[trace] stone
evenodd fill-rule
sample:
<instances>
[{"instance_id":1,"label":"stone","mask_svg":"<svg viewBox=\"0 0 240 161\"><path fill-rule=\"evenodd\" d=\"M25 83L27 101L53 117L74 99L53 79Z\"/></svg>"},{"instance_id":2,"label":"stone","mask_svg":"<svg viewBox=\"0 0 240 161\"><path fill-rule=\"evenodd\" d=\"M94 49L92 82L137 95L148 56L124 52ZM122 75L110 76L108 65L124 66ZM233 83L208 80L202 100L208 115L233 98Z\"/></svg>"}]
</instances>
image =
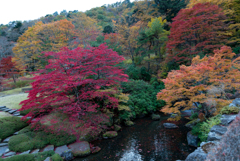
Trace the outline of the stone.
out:
<instances>
[{"instance_id":1,"label":"stone","mask_svg":"<svg viewBox=\"0 0 240 161\"><path fill-rule=\"evenodd\" d=\"M101 148L97 146L93 148L92 153L93 154L98 153L101 149Z\"/></svg>"},{"instance_id":2,"label":"stone","mask_svg":"<svg viewBox=\"0 0 240 161\"><path fill-rule=\"evenodd\" d=\"M211 149L212 149L216 146L216 142L214 141L210 141L208 142L202 142L200 145L200 146L205 153L209 153Z\"/></svg>"},{"instance_id":3,"label":"stone","mask_svg":"<svg viewBox=\"0 0 240 161\"><path fill-rule=\"evenodd\" d=\"M44 161L51 161L50 158L51 157L47 157Z\"/></svg>"},{"instance_id":4,"label":"stone","mask_svg":"<svg viewBox=\"0 0 240 161\"><path fill-rule=\"evenodd\" d=\"M224 135L227 130L227 128L223 126L216 125L212 127L210 131L213 132L215 132L221 135Z\"/></svg>"},{"instance_id":5,"label":"stone","mask_svg":"<svg viewBox=\"0 0 240 161\"><path fill-rule=\"evenodd\" d=\"M107 138L112 138L117 136L118 135L116 131L108 131L102 135L104 136L102 137Z\"/></svg>"},{"instance_id":6,"label":"stone","mask_svg":"<svg viewBox=\"0 0 240 161\"><path fill-rule=\"evenodd\" d=\"M11 114L13 113L17 111L18 110L11 110L7 112Z\"/></svg>"},{"instance_id":7,"label":"stone","mask_svg":"<svg viewBox=\"0 0 240 161\"><path fill-rule=\"evenodd\" d=\"M0 143L0 147L7 146L9 144L7 143Z\"/></svg>"},{"instance_id":8,"label":"stone","mask_svg":"<svg viewBox=\"0 0 240 161\"><path fill-rule=\"evenodd\" d=\"M11 137L9 137L5 139L4 138L3 143L8 143Z\"/></svg>"},{"instance_id":9,"label":"stone","mask_svg":"<svg viewBox=\"0 0 240 161\"><path fill-rule=\"evenodd\" d=\"M133 126L135 124L131 121L125 121L125 125L128 126Z\"/></svg>"},{"instance_id":10,"label":"stone","mask_svg":"<svg viewBox=\"0 0 240 161\"><path fill-rule=\"evenodd\" d=\"M7 148L4 153L8 153L10 151L9 148Z\"/></svg>"},{"instance_id":11,"label":"stone","mask_svg":"<svg viewBox=\"0 0 240 161\"><path fill-rule=\"evenodd\" d=\"M19 155L25 154L29 154L31 150L29 150L27 151L23 152Z\"/></svg>"},{"instance_id":12,"label":"stone","mask_svg":"<svg viewBox=\"0 0 240 161\"><path fill-rule=\"evenodd\" d=\"M78 142L71 144L68 146L72 151L74 157L82 157L86 156L90 154L90 146L88 142L84 141L80 142Z\"/></svg>"},{"instance_id":13,"label":"stone","mask_svg":"<svg viewBox=\"0 0 240 161\"><path fill-rule=\"evenodd\" d=\"M64 158L65 161L71 161L73 159L73 155L71 150L70 149L65 151L60 155L60 156Z\"/></svg>"},{"instance_id":14,"label":"stone","mask_svg":"<svg viewBox=\"0 0 240 161\"><path fill-rule=\"evenodd\" d=\"M0 109L5 108L7 107L5 106L0 106Z\"/></svg>"},{"instance_id":15,"label":"stone","mask_svg":"<svg viewBox=\"0 0 240 161\"><path fill-rule=\"evenodd\" d=\"M13 115L17 114L21 114L20 113L19 111L14 111L16 112L12 113Z\"/></svg>"},{"instance_id":16,"label":"stone","mask_svg":"<svg viewBox=\"0 0 240 161\"><path fill-rule=\"evenodd\" d=\"M234 99L230 105L229 106L229 107L234 106L236 107L240 107L240 98L235 98L237 99Z\"/></svg>"},{"instance_id":17,"label":"stone","mask_svg":"<svg viewBox=\"0 0 240 161\"><path fill-rule=\"evenodd\" d=\"M209 132L208 135L207 141L212 141L219 140L223 137L214 132Z\"/></svg>"},{"instance_id":18,"label":"stone","mask_svg":"<svg viewBox=\"0 0 240 161\"><path fill-rule=\"evenodd\" d=\"M199 140L198 136L193 135L190 130L187 134L187 141L189 146L198 147L198 144Z\"/></svg>"},{"instance_id":19,"label":"stone","mask_svg":"<svg viewBox=\"0 0 240 161\"><path fill-rule=\"evenodd\" d=\"M8 148L8 146L2 146L4 147L0 147L0 157L5 153Z\"/></svg>"},{"instance_id":20,"label":"stone","mask_svg":"<svg viewBox=\"0 0 240 161\"><path fill-rule=\"evenodd\" d=\"M10 109L7 108L2 111L7 112L11 110L12 109Z\"/></svg>"},{"instance_id":21,"label":"stone","mask_svg":"<svg viewBox=\"0 0 240 161\"><path fill-rule=\"evenodd\" d=\"M63 152L69 150L69 148L65 145L58 147L55 149L55 153L59 154L61 156Z\"/></svg>"},{"instance_id":22,"label":"stone","mask_svg":"<svg viewBox=\"0 0 240 161\"><path fill-rule=\"evenodd\" d=\"M151 118L152 116L152 120L157 120L155 121L160 120L160 115L154 114L152 114Z\"/></svg>"},{"instance_id":23,"label":"stone","mask_svg":"<svg viewBox=\"0 0 240 161\"><path fill-rule=\"evenodd\" d=\"M205 161L205 160L207 156L207 155L200 147L196 149L193 153L189 154L185 161Z\"/></svg>"},{"instance_id":24,"label":"stone","mask_svg":"<svg viewBox=\"0 0 240 161\"><path fill-rule=\"evenodd\" d=\"M121 126L117 125L114 125L114 130L116 131L120 131L121 130Z\"/></svg>"},{"instance_id":25,"label":"stone","mask_svg":"<svg viewBox=\"0 0 240 161\"><path fill-rule=\"evenodd\" d=\"M40 150L41 149L36 149L32 151L31 154L34 154L39 152Z\"/></svg>"},{"instance_id":26,"label":"stone","mask_svg":"<svg viewBox=\"0 0 240 161\"><path fill-rule=\"evenodd\" d=\"M168 129L173 128L177 128L179 127L172 123L163 123L163 126L166 128L170 128Z\"/></svg>"},{"instance_id":27,"label":"stone","mask_svg":"<svg viewBox=\"0 0 240 161\"><path fill-rule=\"evenodd\" d=\"M20 116L20 114L13 114L13 116Z\"/></svg>"},{"instance_id":28,"label":"stone","mask_svg":"<svg viewBox=\"0 0 240 161\"><path fill-rule=\"evenodd\" d=\"M4 156L4 157L8 157L11 156L16 155L16 152L7 152L9 153L5 153Z\"/></svg>"},{"instance_id":29,"label":"stone","mask_svg":"<svg viewBox=\"0 0 240 161\"><path fill-rule=\"evenodd\" d=\"M54 150L54 145L49 145L45 147L43 151L43 152L46 151Z\"/></svg>"},{"instance_id":30,"label":"stone","mask_svg":"<svg viewBox=\"0 0 240 161\"><path fill-rule=\"evenodd\" d=\"M194 126L198 123L202 121L198 118L196 119L195 119L191 121L184 125L189 128L193 128L193 126Z\"/></svg>"},{"instance_id":31,"label":"stone","mask_svg":"<svg viewBox=\"0 0 240 161\"><path fill-rule=\"evenodd\" d=\"M234 120L235 120L235 119L237 115L222 115L221 119L220 117L221 123L221 124L227 126Z\"/></svg>"},{"instance_id":32,"label":"stone","mask_svg":"<svg viewBox=\"0 0 240 161\"><path fill-rule=\"evenodd\" d=\"M20 132L16 132L12 135L16 135Z\"/></svg>"}]
</instances>

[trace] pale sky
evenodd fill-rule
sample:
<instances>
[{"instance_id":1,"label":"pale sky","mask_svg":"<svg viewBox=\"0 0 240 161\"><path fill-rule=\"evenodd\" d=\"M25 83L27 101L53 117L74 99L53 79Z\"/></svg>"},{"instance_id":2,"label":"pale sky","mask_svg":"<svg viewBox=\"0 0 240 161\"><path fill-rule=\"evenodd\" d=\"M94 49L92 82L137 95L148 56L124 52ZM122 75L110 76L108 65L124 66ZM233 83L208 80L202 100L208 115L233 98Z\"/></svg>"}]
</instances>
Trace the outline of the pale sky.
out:
<instances>
[{"instance_id":1,"label":"pale sky","mask_svg":"<svg viewBox=\"0 0 240 161\"><path fill-rule=\"evenodd\" d=\"M71 11L76 10L81 11L85 11L95 7L99 7L105 4L111 4L117 2L124 1L122 0L0 0L0 24L7 24L11 21L14 21L18 20L22 21L27 20L32 20L37 19L48 14L53 14L56 10L59 14L62 10ZM132 3L133 0L131 0Z\"/></svg>"}]
</instances>

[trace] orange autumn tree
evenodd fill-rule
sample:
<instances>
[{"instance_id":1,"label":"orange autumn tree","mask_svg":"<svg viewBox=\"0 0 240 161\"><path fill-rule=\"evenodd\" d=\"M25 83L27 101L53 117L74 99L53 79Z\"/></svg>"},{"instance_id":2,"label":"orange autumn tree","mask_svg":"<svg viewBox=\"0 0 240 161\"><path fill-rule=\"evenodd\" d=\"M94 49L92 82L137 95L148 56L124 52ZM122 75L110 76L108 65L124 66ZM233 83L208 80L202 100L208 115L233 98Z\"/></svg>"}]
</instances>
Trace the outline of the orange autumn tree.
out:
<instances>
[{"instance_id":1,"label":"orange autumn tree","mask_svg":"<svg viewBox=\"0 0 240 161\"><path fill-rule=\"evenodd\" d=\"M73 39L74 33L74 25L69 21L65 19L47 24L42 23L41 21L37 23L32 27L29 27L27 31L21 36L19 38L16 45L13 49L14 54L13 61L14 62L16 63L16 67L21 70L22 74L26 70L30 71L34 71L40 68L41 68L42 64L41 59L40 61L39 57L43 51L51 51L56 52L60 51L61 48L67 46L68 48L70 43Z\"/></svg>"},{"instance_id":2,"label":"orange autumn tree","mask_svg":"<svg viewBox=\"0 0 240 161\"><path fill-rule=\"evenodd\" d=\"M165 88L161 92L156 95L159 100L165 100L167 104L163 107L161 111L168 114L173 113L177 114L175 118L171 118L168 120L179 120L181 117L181 110L187 110L191 108L194 103L199 104L198 107L204 113L206 117L211 116L214 111L216 115L220 111L222 107L230 103L230 100L226 97L225 92L229 93L240 90L240 64L239 66L240 57L234 60L231 59L236 55L232 51L230 47L224 46L219 50L214 50L214 56L206 56L202 59L198 56L193 58L191 66L186 66L184 65L180 66L180 70L174 70L169 73L167 78L162 81L165 83Z\"/></svg>"}]
</instances>

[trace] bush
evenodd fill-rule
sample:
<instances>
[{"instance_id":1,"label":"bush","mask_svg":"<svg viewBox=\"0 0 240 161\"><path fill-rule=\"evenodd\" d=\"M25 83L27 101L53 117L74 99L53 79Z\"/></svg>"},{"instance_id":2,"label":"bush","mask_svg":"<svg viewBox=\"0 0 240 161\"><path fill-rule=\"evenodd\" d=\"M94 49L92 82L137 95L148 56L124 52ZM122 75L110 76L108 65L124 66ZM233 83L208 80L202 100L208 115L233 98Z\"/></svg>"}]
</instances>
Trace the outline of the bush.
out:
<instances>
[{"instance_id":1,"label":"bush","mask_svg":"<svg viewBox=\"0 0 240 161\"><path fill-rule=\"evenodd\" d=\"M28 114L31 110L32 109L30 109L26 110L20 111L20 115L23 115L24 116Z\"/></svg>"},{"instance_id":2,"label":"bush","mask_svg":"<svg viewBox=\"0 0 240 161\"><path fill-rule=\"evenodd\" d=\"M10 86L14 88L21 88L22 87L29 86L31 82L32 84L33 80L20 80L15 83L13 82L9 83Z\"/></svg>"},{"instance_id":3,"label":"bush","mask_svg":"<svg viewBox=\"0 0 240 161\"><path fill-rule=\"evenodd\" d=\"M198 113L196 112L194 113L192 113L192 115L190 117L191 120L193 120L197 118L198 118Z\"/></svg>"},{"instance_id":4,"label":"bush","mask_svg":"<svg viewBox=\"0 0 240 161\"><path fill-rule=\"evenodd\" d=\"M233 107L226 106L222 108L220 113L223 114L235 114L239 113L240 109L237 107L231 106Z\"/></svg>"},{"instance_id":5,"label":"bush","mask_svg":"<svg viewBox=\"0 0 240 161\"><path fill-rule=\"evenodd\" d=\"M7 158L1 159L0 157L0 161L43 161L48 157L54 156L55 152L53 151L48 151L44 152L40 152L35 154L26 154L18 155ZM58 161L57 159L56 161ZM61 161L60 159L59 161Z\"/></svg>"},{"instance_id":6,"label":"bush","mask_svg":"<svg viewBox=\"0 0 240 161\"><path fill-rule=\"evenodd\" d=\"M216 125L220 124L221 120L220 122L221 115L216 115L218 116L215 116L205 121L206 122L199 123L195 126L194 126L192 130L192 134L197 135L198 135L198 136L202 142L206 141L211 128Z\"/></svg>"},{"instance_id":7,"label":"bush","mask_svg":"<svg viewBox=\"0 0 240 161\"><path fill-rule=\"evenodd\" d=\"M156 97L157 91L165 87L164 86L162 82L162 84L160 83L158 84L158 88L156 88L152 85L142 80L131 80L128 82L124 82L122 83L123 93L129 93L129 99L127 103L131 110L132 111L127 114L125 113L120 116L121 117L124 119L128 116L132 116L134 118L138 115L147 114L151 112L153 112L157 110L161 110L159 109L164 106L165 102L161 100L157 100Z\"/></svg>"},{"instance_id":8,"label":"bush","mask_svg":"<svg viewBox=\"0 0 240 161\"><path fill-rule=\"evenodd\" d=\"M15 117L12 116L10 117L1 118L0 121L0 139L4 139L23 128L27 126L28 124L27 125L26 121L21 121L19 117Z\"/></svg>"},{"instance_id":9,"label":"bush","mask_svg":"<svg viewBox=\"0 0 240 161\"><path fill-rule=\"evenodd\" d=\"M151 75L147 70L145 67L142 67L140 68L133 65L131 65L127 68L126 73L127 75L128 73L129 79L139 80L150 81L151 79Z\"/></svg>"},{"instance_id":10,"label":"bush","mask_svg":"<svg viewBox=\"0 0 240 161\"><path fill-rule=\"evenodd\" d=\"M239 161L240 147L239 149L240 141L240 114L238 114L238 115L234 121L231 124L228 129L228 130L223 137L218 145L208 153L208 155L206 159L208 161L230 161L234 160L235 161Z\"/></svg>"},{"instance_id":11,"label":"bush","mask_svg":"<svg viewBox=\"0 0 240 161\"><path fill-rule=\"evenodd\" d=\"M30 127L28 127L20 131L18 135L12 136L10 140L9 141L9 149L16 152L23 152L29 150L36 149L40 149L49 144L56 146L60 146L72 143L76 140L76 137L70 135L70 136L65 133L61 133L57 135L56 134L48 133L41 131L34 132Z\"/></svg>"}]
</instances>

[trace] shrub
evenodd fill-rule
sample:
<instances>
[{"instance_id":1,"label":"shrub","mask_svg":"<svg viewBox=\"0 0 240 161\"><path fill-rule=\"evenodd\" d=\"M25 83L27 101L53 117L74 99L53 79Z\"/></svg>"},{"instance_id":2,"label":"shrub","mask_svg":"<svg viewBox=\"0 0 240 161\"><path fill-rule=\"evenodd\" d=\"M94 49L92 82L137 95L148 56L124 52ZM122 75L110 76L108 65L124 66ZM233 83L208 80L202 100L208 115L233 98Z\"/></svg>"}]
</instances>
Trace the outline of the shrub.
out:
<instances>
[{"instance_id":1,"label":"shrub","mask_svg":"<svg viewBox=\"0 0 240 161\"><path fill-rule=\"evenodd\" d=\"M235 114L239 113L240 109L238 107L230 106L232 107L226 106L224 107L223 107L220 113L223 114Z\"/></svg>"},{"instance_id":2,"label":"shrub","mask_svg":"<svg viewBox=\"0 0 240 161\"><path fill-rule=\"evenodd\" d=\"M52 156L51 157L52 161L63 161L62 157L58 154L56 153Z\"/></svg>"},{"instance_id":3,"label":"shrub","mask_svg":"<svg viewBox=\"0 0 240 161\"><path fill-rule=\"evenodd\" d=\"M9 83L10 86L14 88L19 88L23 87L28 86L34 81L32 80L18 80L18 82L17 80L15 84L14 82Z\"/></svg>"},{"instance_id":4,"label":"shrub","mask_svg":"<svg viewBox=\"0 0 240 161\"><path fill-rule=\"evenodd\" d=\"M72 135L68 135L67 133L59 132L59 134L47 133L43 131L32 131L29 127L20 131L18 135L15 135L10 138L9 143L9 149L16 152L23 152L29 150L37 149L41 149L42 148L48 144L59 146L65 145L71 143L73 143L76 139L76 137Z\"/></svg>"},{"instance_id":5,"label":"shrub","mask_svg":"<svg viewBox=\"0 0 240 161\"><path fill-rule=\"evenodd\" d=\"M26 121L21 121L19 117L15 117L11 116L11 117L0 118L0 139L4 139L23 128L27 126L28 124L27 125Z\"/></svg>"},{"instance_id":6,"label":"shrub","mask_svg":"<svg viewBox=\"0 0 240 161\"><path fill-rule=\"evenodd\" d=\"M150 112L153 112L160 109L165 103L164 101L160 100L158 101L156 98L157 91L164 87L163 83L155 84L159 88L154 88L154 86L142 80L131 80L128 82L124 82L122 83L123 93L127 93L130 94L129 97L127 104L130 107L131 111L130 113L129 111L129 115L135 118L137 114L138 115L147 114ZM127 116L128 115L125 113L120 116L123 118Z\"/></svg>"},{"instance_id":7,"label":"shrub","mask_svg":"<svg viewBox=\"0 0 240 161\"><path fill-rule=\"evenodd\" d=\"M129 77L129 79L139 80L150 81L151 77L151 75L147 70L145 67L142 67L140 68L133 65L130 65L128 68L127 66L126 73Z\"/></svg>"},{"instance_id":8,"label":"shrub","mask_svg":"<svg viewBox=\"0 0 240 161\"><path fill-rule=\"evenodd\" d=\"M215 125L216 125L220 124L221 120L220 122L221 115L217 115L217 116L212 117L204 122L200 123L199 123L195 126L193 127L192 132L194 135L198 135L198 136L202 142L207 140L208 134L209 133L211 128Z\"/></svg>"},{"instance_id":9,"label":"shrub","mask_svg":"<svg viewBox=\"0 0 240 161\"><path fill-rule=\"evenodd\" d=\"M198 113L196 112L194 113L192 113L192 115L190 117L191 120L193 120L197 118L198 118Z\"/></svg>"}]
</instances>

